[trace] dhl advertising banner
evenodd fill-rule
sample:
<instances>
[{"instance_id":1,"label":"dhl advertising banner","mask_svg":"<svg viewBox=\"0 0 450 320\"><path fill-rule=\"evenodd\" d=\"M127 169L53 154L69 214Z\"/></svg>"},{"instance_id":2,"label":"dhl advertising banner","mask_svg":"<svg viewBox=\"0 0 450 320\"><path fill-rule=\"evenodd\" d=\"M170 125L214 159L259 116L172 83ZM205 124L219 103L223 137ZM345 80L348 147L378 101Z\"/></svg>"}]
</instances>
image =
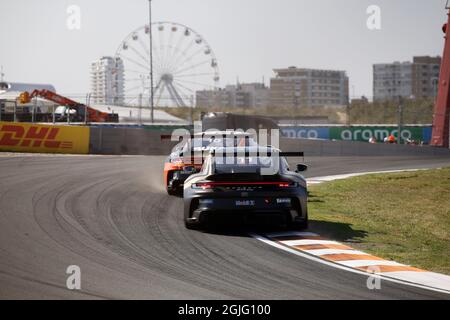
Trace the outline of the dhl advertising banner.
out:
<instances>
[{"instance_id":1,"label":"dhl advertising banner","mask_svg":"<svg viewBox=\"0 0 450 320\"><path fill-rule=\"evenodd\" d=\"M44 125L29 123L5 122L0 122L0 151L26 152L45 153L56 153L87 154L89 151L89 141L90 131L89 127L52 125Z\"/></svg>"}]
</instances>

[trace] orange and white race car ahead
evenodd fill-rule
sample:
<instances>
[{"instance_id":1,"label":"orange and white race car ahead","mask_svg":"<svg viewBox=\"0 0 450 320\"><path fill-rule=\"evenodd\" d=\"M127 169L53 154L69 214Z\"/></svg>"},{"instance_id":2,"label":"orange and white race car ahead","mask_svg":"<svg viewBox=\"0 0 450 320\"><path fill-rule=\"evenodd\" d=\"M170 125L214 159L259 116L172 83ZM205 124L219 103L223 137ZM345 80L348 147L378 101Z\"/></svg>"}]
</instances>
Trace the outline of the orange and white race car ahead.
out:
<instances>
[{"instance_id":1,"label":"orange and white race car ahead","mask_svg":"<svg viewBox=\"0 0 450 320\"><path fill-rule=\"evenodd\" d=\"M166 160L164 166L164 182L168 194L173 195L178 195L182 194L184 182L189 176L200 171L203 163L204 157L209 153L209 149L227 146L253 146L257 145L254 134L236 131L207 131L192 136L186 142L182 142L175 146L172 152Z\"/></svg>"}]
</instances>

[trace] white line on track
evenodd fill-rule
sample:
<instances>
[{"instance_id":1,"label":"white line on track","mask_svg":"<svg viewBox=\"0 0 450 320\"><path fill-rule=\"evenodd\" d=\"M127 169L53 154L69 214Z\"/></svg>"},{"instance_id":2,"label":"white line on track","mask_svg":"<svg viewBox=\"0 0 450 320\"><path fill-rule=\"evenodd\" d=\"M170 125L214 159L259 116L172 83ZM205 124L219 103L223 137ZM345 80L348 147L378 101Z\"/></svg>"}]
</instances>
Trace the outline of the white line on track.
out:
<instances>
[{"instance_id":1,"label":"white line on track","mask_svg":"<svg viewBox=\"0 0 450 320\"><path fill-rule=\"evenodd\" d=\"M416 169L394 170L378 171L366 172L354 173L346 174L334 175L308 178L306 179L309 184L316 184L338 180L346 179L348 178L360 176L374 174L394 173L409 172L414 172L424 170L430 170L425 168L426 169L420 168L422 169Z\"/></svg>"},{"instance_id":2,"label":"white line on track","mask_svg":"<svg viewBox=\"0 0 450 320\"><path fill-rule=\"evenodd\" d=\"M305 236L303 237L319 236L318 234L311 232L290 231L285 231L287 232L277 232L267 233L266 236L272 238L274 238L282 236L301 236L299 237Z\"/></svg>"},{"instance_id":3,"label":"white line on track","mask_svg":"<svg viewBox=\"0 0 450 320\"><path fill-rule=\"evenodd\" d=\"M290 240L278 241L288 246L306 245L325 244L334 244L338 245L342 243L330 240L325 240L305 239L301 239L299 240Z\"/></svg>"}]
</instances>

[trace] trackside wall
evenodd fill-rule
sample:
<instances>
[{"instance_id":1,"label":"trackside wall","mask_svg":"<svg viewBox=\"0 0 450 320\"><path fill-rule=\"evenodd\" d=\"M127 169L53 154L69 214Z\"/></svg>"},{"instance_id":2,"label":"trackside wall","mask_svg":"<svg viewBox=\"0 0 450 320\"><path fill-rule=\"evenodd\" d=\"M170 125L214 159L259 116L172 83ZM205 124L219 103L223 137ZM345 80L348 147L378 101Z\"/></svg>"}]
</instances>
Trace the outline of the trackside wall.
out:
<instances>
[{"instance_id":1,"label":"trackside wall","mask_svg":"<svg viewBox=\"0 0 450 320\"><path fill-rule=\"evenodd\" d=\"M58 153L120 155L168 155L177 143L167 139L162 139L163 135L171 137L172 131L166 130L149 130L138 128L93 127L58 125L45 125L28 123L0 122L0 151L25 152ZM450 156L450 149L439 148L427 146L376 144L370 144L366 142L336 140L338 141L294 138L281 137L280 142L280 148L284 151L303 151L308 156L439 156Z\"/></svg>"},{"instance_id":2,"label":"trackside wall","mask_svg":"<svg viewBox=\"0 0 450 320\"><path fill-rule=\"evenodd\" d=\"M283 151L304 151L306 155L313 156L385 156L406 155L417 156L421 155L426 156L450 156L450 150L425 146L398 145L378 144L370 144L366 142L350 141L340 141L320 140L280 138L280 146ZM152 131L140 129L124 128L91 128L90 147L90 153L97 154L112 154L116 155L120 154L139 155L167 155L177 143L169 140L162 140L160 136L171 135L172 131Z\"/></svg>"}]
</instances>

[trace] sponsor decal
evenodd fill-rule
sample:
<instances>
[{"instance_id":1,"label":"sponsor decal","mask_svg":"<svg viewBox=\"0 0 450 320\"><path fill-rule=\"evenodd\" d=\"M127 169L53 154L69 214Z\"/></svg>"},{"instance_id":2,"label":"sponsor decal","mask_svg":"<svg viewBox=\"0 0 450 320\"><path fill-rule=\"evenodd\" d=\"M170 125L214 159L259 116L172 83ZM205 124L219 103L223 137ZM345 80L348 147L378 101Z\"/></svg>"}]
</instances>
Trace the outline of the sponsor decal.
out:
<instances>
[{"instance_id":1,"label":"sponsor decal","mask_svg":"<svg viewBox=\"0 0 450 320\"><path fill-rule=\"evenodd\" d=\"M289 138L293 138L316 139L329 139L329 128L323 127L291 127L289 128L285 128L280 131L282 131L282 135Z\"/></svg>"},{"instance_id":2,"label":"sponsor decal","mask_svg":"<svg viewBox=\"0 0 450 320\"><path fill-rule=\"evenodd\" d=\"M379 141L383 141L384 138L392 134L397 138L398 136L398 129L396 126L382 127L365 127L333 127L329 128L330 132L330 139L341 140L367 141L373 136ZM401 132L401 136L403 140L409 139L423 141L423 127L404 127Z\"/></svg>"},{"instance_id":3,"label":"sponsor decal","mask_svg":"<svg viewBox=\"0 0 450 320\"><path fill-rule=\"evenodd\" d=\"M339 126L335 127L292 127L284 128L281 130L284 137L304 139L316 139L358 141L368 141L373 136L380 142L382 142L384 138L392 134L397 138L398 134L398 128L395 126L354 126L350 127ZM432 127L409 127L403 127L401 135L403 140L409 139L428 143L431 139Z\"/></svg>"},{"instance_id":4,"label":"sponsor decal","mask_svg":"<svg viewBox=\"0 0 450 320\"><path fill-rule=\"evenodd\" d=\"M88 153L89 149L89 128L82 127L62 126L41 125L26 123L18 123L0 122L0 151L32 152L65 153Z\"/></svg>"},{"instance_id":5,"label":"sponsor decal","mask_svg":"<svg viewBox=\"0 0 450 320\"><path fill-rule=\"evenodd\" d=\"M277 204L289 204L291 203L291 199L289 198L277 198Z\"/></svg>"},{"instance_id":6,"label":"sponsor decal","mask_svg":"<svg viewBox=\"0 0 450 320\"><path fill-rule=\"evenodd\" d=\"M255 205L255 201L253 200L236 200L235 202L236 206L253 206Z\"/></svg>"}]
</instances>

